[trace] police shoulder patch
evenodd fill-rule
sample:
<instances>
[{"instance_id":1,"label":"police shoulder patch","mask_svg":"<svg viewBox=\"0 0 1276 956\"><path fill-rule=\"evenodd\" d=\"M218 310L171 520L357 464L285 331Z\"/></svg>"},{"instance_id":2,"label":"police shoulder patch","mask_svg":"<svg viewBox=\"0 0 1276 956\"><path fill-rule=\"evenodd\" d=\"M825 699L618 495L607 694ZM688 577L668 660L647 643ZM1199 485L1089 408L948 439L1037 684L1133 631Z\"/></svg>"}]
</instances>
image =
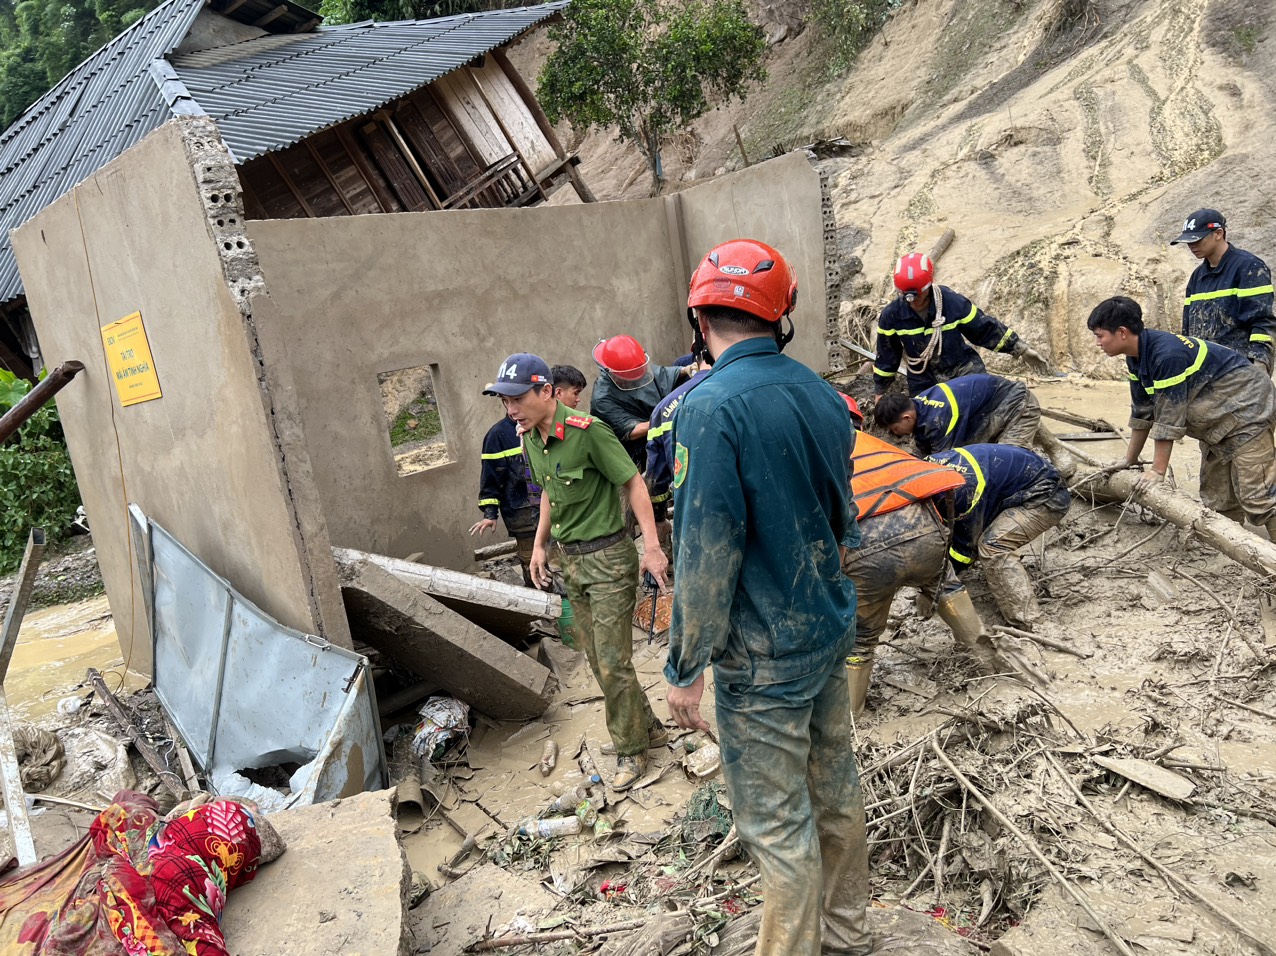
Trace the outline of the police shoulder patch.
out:
<instances>
[{"instance_id":1,"label":"police shoulder patch","mask_svg":"<svg viewBox=\"0 0 1276 956\"><path fill-rule=\"evenodd\" d=\"M677 488L681 487L685 480L689 462L688 449L680 443L675 443L675 452L673 466L673 487Z\"/></svg>"},{"instance_id":2,"label":"police shoulder patch","mask_svg":"<svg viewBox=\"0 0 1276 956\"><path fill-rule=\"evenodd\" d=\"M571 415L564 418L566 424L582 429L587 429L594 422L594 418L587 416Z\"/></svg>"}]
</instances>

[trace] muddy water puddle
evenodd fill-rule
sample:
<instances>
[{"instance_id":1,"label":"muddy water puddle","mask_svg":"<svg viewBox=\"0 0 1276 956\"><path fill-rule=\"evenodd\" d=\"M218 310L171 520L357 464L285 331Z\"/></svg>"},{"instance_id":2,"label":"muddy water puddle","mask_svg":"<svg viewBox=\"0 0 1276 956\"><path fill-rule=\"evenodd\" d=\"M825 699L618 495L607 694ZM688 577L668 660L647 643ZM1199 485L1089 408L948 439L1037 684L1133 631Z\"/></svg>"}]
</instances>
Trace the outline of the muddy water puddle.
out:
<instances>
[{"instance_id":1,"label":"muddy water puddle","mask_svg":"<svg viewBox=\"0 0 1276 956\"><path fill-rule=\"evenodd\" d=\"M3 684L13 718L18 721L39 721L55 714L59 700L76 693L85 679L86 668L93 667L104 673L111 690L117 690L125 666L105 596L27 613ZM133 674L124 682L123 691L134 691L147 685L144 677Z\"/></svg>"}]
</instances>

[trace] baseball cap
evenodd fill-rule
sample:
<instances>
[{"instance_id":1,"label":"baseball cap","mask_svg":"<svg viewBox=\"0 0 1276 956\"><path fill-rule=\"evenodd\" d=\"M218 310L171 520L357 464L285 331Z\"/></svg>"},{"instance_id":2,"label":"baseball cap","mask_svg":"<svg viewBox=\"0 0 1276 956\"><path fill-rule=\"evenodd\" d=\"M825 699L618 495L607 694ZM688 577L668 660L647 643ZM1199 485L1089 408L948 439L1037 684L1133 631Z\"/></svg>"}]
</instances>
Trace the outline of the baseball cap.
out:
<instances>
[{"instance_id":1,"label":"baseball cap","mask_svg":"<svg viewBox=\"0 0 1276 956\"><path fill-rule=\"evenodd\" d=\"M552 384L550 368L544 360L538 356L530 353L515 353L506 358L499 368L495 382L487 384L483 395L500 395L515 397L523 394L534 387Z\"/></svg>"},{"instance_id":2,"label":"baseball cap","mask_svg":"<svg viewBox=\"0 0 1276 956\"><path fill-rule=\"evenodd\" d=\"M1203 208L1192 213L1185 222L1182 233L1169 244L1189 243L1196 242L1212 231L1226 227L1225 217L1218 210Z\"/></svg>"}]
</instances>

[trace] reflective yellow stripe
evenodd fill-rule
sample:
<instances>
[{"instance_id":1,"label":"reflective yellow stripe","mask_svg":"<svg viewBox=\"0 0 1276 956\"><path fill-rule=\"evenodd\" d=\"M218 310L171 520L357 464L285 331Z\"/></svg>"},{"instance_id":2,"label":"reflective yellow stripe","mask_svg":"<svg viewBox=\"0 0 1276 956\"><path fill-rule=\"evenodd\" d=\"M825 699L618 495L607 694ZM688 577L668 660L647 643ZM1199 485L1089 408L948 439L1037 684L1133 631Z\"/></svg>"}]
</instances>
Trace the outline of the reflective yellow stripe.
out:
<instances>
[{"instance_id":1,"label":"reflective yellow stripe","mask_svg":"<svg viewBox=\"0 0 1276 956\"><path fill-rule=\"evenodd\" d=\"M1127 372L1129 380L1135 382L1139 381L1139 377L1132 373Z\"/></svg>"},{"instance_id":2,"label":"reflective yellow stripe","mask_svg":"<svg viewBox=\"0 0 1276 956\"><path fill-rule=\"evenodd\" d=\"M986 480L976 460L964 449L959 447L953 450L965 459L971 467L976 478L976 488L969 507L960 517L970 514L978 504L986 488Z\"/></svg>"},{"instance_id":3,"label":"reflective yellow stripe","mask_svg":"<svg viewBox=\"0 0 1276 956\"><path fill-rule=\"evenodd\" d=\"M1273 285L1268 285L1243 289L1239 288L1225 289L1199 293L1186 297L1184 301L1185 306L1198 302L1231 296L1242 297L1249 297L1257 295L1272 294L1274 290Z\"/></svg>"},{"instance_id":4,"label":"reflective yellow stripe","mask_svg":"<svg viewBox=\"0 0 1276 956\"><path fill-rule=\"evenodd\" d=\"M660 503L669 500L673 493L669 491L659 495L651 496L650 499L653 504Z\"/></svg>"},{"instance_id":5,"label":"reflective yellow stripe","mask_svg":"<svg viewBox=\"0 0 1276 956\"><path fill-rule=\"evenodd\" d=\"M490 506L500 506L500 499L481 499L479 502L479 507Z\"/></svg>"},{"instance_id":6,"label":"reflective yellow stripe","mask_svg":"<svg viewBox=\"0 0 1276 956\"><path fill-rule=\"evenodd\" d=\"M494 453L487 453L481 454L481 460L495 460L522 455L522 447L520 446Z\"/></svg>"},{"instance_id":7,"label":"reflective yellow stripe","mask_svg":"<svg viewBox=\"0 0 1276 956\"><path fill-rule=\"evenodd\" d=\"M892 371L890 372L879 369L874 366L874 373L879 376L886 377L895 377L896 373Z\"/></svg>"},{"instance_id":8,"label":"reflective yellow stripe","mask_svg":"<svg viewBox=\"0 0 1276 956\"><path fill-rule=\"evenodd\" d=\"M952 408L952 416L945 435L948 435L952 433L959 416L959 410L957 401L954 394L949 386L944 383L939 383L938 387L947 396Z\"/></svg>"},{"instance_id":9,"label":"reflective yellow stripe","mask_svg":"<svg viewBox=\"0 0 1276 956\"><path fill-rule=\"evenodd\" d=\"M657 439L672 430L673 421L671 420L665 422L653 429L649 430L647 438L650 441Z\"/></svg>"},{"instance_id":10,"label":"reflective yellow stripe","mask_svg":"<svg viewBox=\"0 0 1276 956\"><path fill-rule=\"evenodd\" d=\"M1273 337L1265 334L1256 333L1251 335L1249 341L1252 342L1269 342L1273 341Z\"/></svg>"},{"instance_id":11,"label":"reflective yellow stripe","mask_svg":"<svg viewBox=\"0 0 1276 956\"><path fill-rule=\"evenodd\" d=\"M973 558L966 556L951 548L949 550L949 554L951 558L963 564L970 564L973 562Z\"/></svg>"},{"instance_id":12,"label":"reflective yellow stripe","mask_svg":"<svg viewBox=\"0 0 1276 956\"><path fill-rule=\"evenodd\" d=\"M1000 351L1002 347L1010 338L1014 333L1012 329L1007 329L1006 333L1004 334L1002 338L993 349L993 351Z\"/></svg>"},{"instance_id":13,"label":"reflective yellow stripe","mask_svg":"<svg viewBox=\"0 0 1276 956\"><path fill-rule=\"evenodd\" d=\"M1205 341L1198 338L1193 338L1199 347L1199 353L1192 365L1179 375L1163 380L1154 380L1153 387L1146 390L1151 393L1157 390L1173 387L1183 382L1201 368L1206 357L1208 347Z\"/></svg>"},{"instance_id":14,"label":"reflective yellow stripe","mask_svg":"<svg viewBox=\"0 0 1276 956\"><path fill-rule=\"evenodd\" d=\"M935 330L933 327L920 327L912 329L892 330L879 327L878 334L887 336L896 335L902 336L915 335L928 335L933 334ZM963 318L943 325L939 331L948 331L970 322L976 317L978 309L972 304L971 311Z\"/></svg>"}]
</instances>

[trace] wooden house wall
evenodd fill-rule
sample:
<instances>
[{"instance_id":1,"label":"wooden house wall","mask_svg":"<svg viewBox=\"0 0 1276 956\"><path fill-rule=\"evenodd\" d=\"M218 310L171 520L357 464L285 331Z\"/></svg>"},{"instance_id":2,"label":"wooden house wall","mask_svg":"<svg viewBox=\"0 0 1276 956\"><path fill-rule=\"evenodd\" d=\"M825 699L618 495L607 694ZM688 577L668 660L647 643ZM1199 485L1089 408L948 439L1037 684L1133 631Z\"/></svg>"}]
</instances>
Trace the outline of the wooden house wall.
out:
<instances>
[{"instance_id":1,"label":"wooden house wall","mask_svg":"<svg viewBox=\"0 0 1276 956\"><path fill-rule=\"evenodd\" d=\"M495 57L488 56L483 67L473 69L478 81L482 86L482 90L499 116L514 146L536 174L558 162L558 157L538 125L529 108Z\"/></svg>"}]
</instances>

